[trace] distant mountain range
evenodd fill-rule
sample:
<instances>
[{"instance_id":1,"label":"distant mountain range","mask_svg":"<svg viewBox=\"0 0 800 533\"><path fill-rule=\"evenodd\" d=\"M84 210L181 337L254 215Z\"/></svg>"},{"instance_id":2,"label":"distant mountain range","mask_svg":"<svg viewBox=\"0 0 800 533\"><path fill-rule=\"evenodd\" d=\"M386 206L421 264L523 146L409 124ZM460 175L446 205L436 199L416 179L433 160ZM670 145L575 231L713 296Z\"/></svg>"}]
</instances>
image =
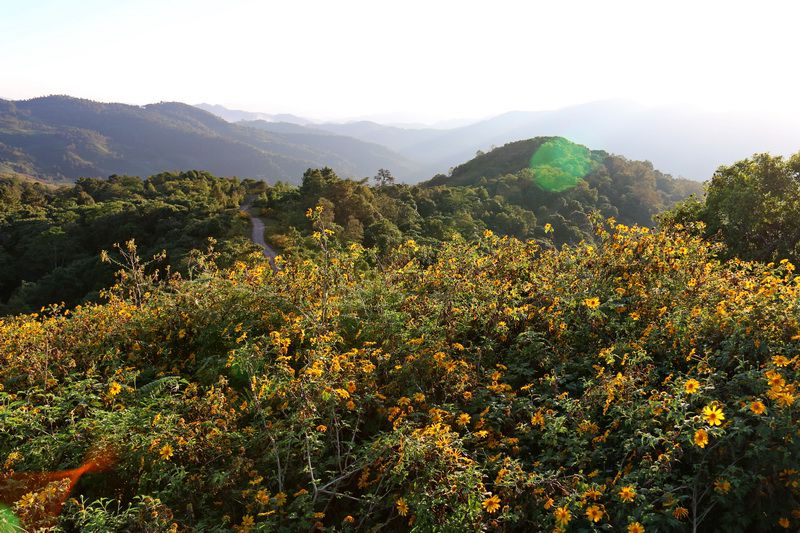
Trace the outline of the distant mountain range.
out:
<instances>
[{"instance_id":1,"label":"distant mountain range","mask_svg":"<svg viewBox=\"0 0 800 533\"><path fill-rule=\"evenodd\" d=\"M171 102L139 106L111 103L101 103L63 96L50 96L22 101L0 100L0 174L18 174L56 181L72 181L80 177L103 177L113 174L149 175L167 170L202 169L221 175L247 177L271 180L298 181L307 168L329 166L344 176L362 177L374 175L380 167L391 169L398 178L411 179L420 175L419 166L385 147L351 138L339 138L331 133L318 130L308 133L268 131L262 128L228 122L210 113L189 105Z\"/></svg>"},{"instance_id":2,"label":"distant mountain range","mask_svg":"<svg viewBox=\"0 0 800 533\"><path fill-rule=\"evenodd\" d=\"M239 110L229 109L220 105L202 103L195 105L195 107L214 114L227 121L232 122L261 120L271 122L283 122L304 125L309 125L314 123L314 121L290 114L271 114Z\"/></svg>"},{"instance_id":3,"label":"distant mountain range","mask_svg":"<svg viewBox=\"0 0 800 533\"><path fill-rule=\"evenodd\" d=\"M477 154L514 141L540 136L562 136L579 143L638 160L647 160L666 172L697 180L707 180L717 167L762 152L787 155L800 149L800 122L694 111L685 108L645 107L622 101L604 101L552 111L532 112L514 111L462 126L449 128L392 126L368 121L321 123L296 115L255 113L206 104L194 106L173 102L137 106L96 102L63 96L51 96L22 101L0 100L0 174L14 173L53 180L71 181L84 176L94 177L125 173L145 176L165 170L200 168L221 175L234 175L270 180L297 181L307 168L330 166L341 176L358 177L374 176L379 168L387 168L401 181L417 182L444 173Z\"/></svg>"},{"instance_id":4,"label":"distant mountain range","mask_svg":"<svg viewBox=\"0 0 800 533\"><path fill-rule=\"evenodd\" d=\"M483 151L518 140L541 136L563 136L581 144L597 147L638 160L649 160L658 168L675 175L697 180L707 180L720 164L727 164L760 152L788 155L800 149L800 122L786 118L756 117L740 114L705 112L686 107L646 107L626 101L612 100L591 103L552 111L514 111L462 126L447 129L400 127L365 121L337 123L316 123L308 119L290 119L282 120L311 129L321 130L378 144L396 152L417 164L422 172L420 179L444 172ZM273 124L270 129L281 127Z\"/></svg>"}]
</instances>

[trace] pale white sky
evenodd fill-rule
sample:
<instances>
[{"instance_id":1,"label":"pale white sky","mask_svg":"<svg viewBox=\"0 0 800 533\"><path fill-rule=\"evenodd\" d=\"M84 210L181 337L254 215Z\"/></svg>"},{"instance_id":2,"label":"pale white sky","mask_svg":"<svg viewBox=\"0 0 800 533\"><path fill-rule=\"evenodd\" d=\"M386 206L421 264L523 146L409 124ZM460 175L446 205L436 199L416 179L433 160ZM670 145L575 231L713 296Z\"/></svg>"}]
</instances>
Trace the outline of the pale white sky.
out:
<instances>
[{"instance_id":1,"label":"pale white sky","mask_svg":"<svg viewBox=\"0 0 800 533\"><path fill-rule=\"evenodd\" d=\"M691 104L707 110L766 112L800 117L797 25L800 20L800 1L635 0L459 1L422 0L384 1L112 0L0 0L0 98L19 99L48 94L66 94L99 100L140 104L169 100L216 103L230 107L271 113L286 112L323 119L390 114L397 120L420 121L480 117L512 110L541 110L611 98L631 99L646 104Z\"/></svg>"}]
</instances>

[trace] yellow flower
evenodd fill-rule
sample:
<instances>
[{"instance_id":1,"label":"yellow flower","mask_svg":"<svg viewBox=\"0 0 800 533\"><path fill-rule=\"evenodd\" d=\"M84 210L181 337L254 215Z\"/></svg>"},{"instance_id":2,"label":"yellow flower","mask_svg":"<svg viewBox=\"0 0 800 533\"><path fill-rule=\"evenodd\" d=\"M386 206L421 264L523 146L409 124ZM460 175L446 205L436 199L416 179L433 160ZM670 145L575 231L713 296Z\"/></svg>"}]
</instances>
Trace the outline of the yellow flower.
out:
<instances>
[{"instance_id":1,"label":"yellow flower","mask_svg":"<svg viewBox=\"0 0 800 533\"><path fill-rule=\"evenodd\" d=\"M723 494L727 494L731 489L731 485L729 481L723 479L719 479L714 481L714 490L719 493Z\"/></svg>"},{"instance_id":2,"label":"yellow flower","mask_svg":"<svg viewBox=\"0 0 800 533\"><path fill-rule=\"evenodd\" d=\"M407 516L409 510L406 502L404 498L402 497L396 501L396 507L399 515L402 516Z\"/></svg>"},{"instance_id":3,"label":"yellow flower","mask_svg":"<svg viewBox=\"0 0 800 533\"><path fill-rule=\"evenodd\" d=\"M784 391L776 395L775 399L778 405L782 407L786 407L792 405L795 400L795 395L788 391Z\"/></svg>"},{"instance_id":4,"label":"yellow flower","mask_svg":"<svg viewBox=\"0 0 800 533\"><path fill-rule=\"evenodd\" d=\"M317 431L322 432L324 432L323 433L327 431L327 426L321 424L316 427Z\"/></svg>"},{"instance_id":5,"label":"yellow flower","mask_svg":"<svg viewBox=\"0 0 800 533\"><path fill-rule=\"evenodd\" d=\"M586 515L590 522L598 522L602 519L603 515L603 511L597 505L593 505L588 507L586 511Z\"/></svg>"},{"instance_id":6,"label":"yellow flower","mask_svg":"<svg viewBox=\"0 0 800 533\"><path fill-rule=\"evenodd\" d=\"M596 309L600 306L600 301L598 297L592 297L584 299L584 303L588 308L592 309Z\"/></svg>"},{"instance_id":7,"label":"yellow flower","mask_svg":"<svg viewBox=\"0 0 800 533\"><path fill-rule=\"evenodd\" d=\"M785 385L785 381L781 374L777 372L773 371L767 371L765 374L768 380L768 384L772 387L781 387Z\"/></svg>"},{"instance_id":8,"label":"yellow flower","mask_svg":"<svg viewBox=\"0 0 800 533\"><path fill-rule=\"evenodd\" d=\"M173 448L170 444L166 444L160 449L159 453L162 459L167 460L172 459L170 458L174 455L174 451Z\"/></svg>"},{"instance_id":9,"label":"yellow flower","mask_svg":"<svg viewBox=\"0 0 800 533\"><path fill-rule=\"evenodd\" d=\"M354 523L355 521L354 517L350 515L347 515L343 520L343 522L350 524Z\"/></svg>"},{"instance_id":10,"label":"yellow flower","mask_svg":"<svg viewBox=\"0 0 800 533\"><path fill-rule=\"evenodd\" d=\"M241 527L247 530L254 526L254 519L252 515L244 515L242 518Z\"/></svg>"},{"instance_id":11,"label":"yellow flower","mask_svg":"<svg viewBox=\"0 0 800 533\"><path fill-rule=\"evenodd\" d=\"M687 508L680 506L675 508L673 512L673 516L677 519L684 519L688 517L689 513Z\"/></svg>"},{"instance_id":12,"label":"yellow flower","mask_svg":"<svg viewBox=\"0 0 800 533\"><path fill-rule=\"evenodd\" d=\"M465 413L461 413L457 419L457 423L462 426L465 426L470 423L471 418L469 414Z\"/></svg>"},{"instance_id":13,"label":"yellow flower","mask_svg":"<svg viewBox=\"0 0 800 533\"><path fill-rule=\"evenodd\" d=\"M637 522L636 522L629 524L627 528L627 533L644 533L645 531L644 527L641 523Z\"/></svg>"},{"instance_id":14,"label":"yellow flower","mask_svg":"<svg viewBox=\"0 0 800 533\"><path fill-rule=\"evenodd\" d=\"M12 451L14 452L9 453L4 464L4 469L10 469L13 464L18 461L23 457L21 453L17 451Z\"/></svg>"},{"instance_id":15,"label":"yellow flower","mask_svg":"<svg viewBox=\"0 0 800 533\"><path fill-rule=\"evenodd\" d=\"M486 511L491 514L496 512L500 507L500 499L496 494L487 499L482 502L482 504Z\"/></svg>"},{"instance_id":16,"label":"yellow flower","mask_svg":"<svg viewBox=\"0 0 800 533\"><path fill-rule=\"evenodd\" d=\"M592 487L584 492L584 497L588 499L590 499L594 501L598 500L602 495L602 492L597 489L598 488Z\"/></svg>"},{"instance_id":17,"label":"yellow flower","mask_svg":"<svg viewBox=\"0 0 800 533\"><path fill-rule=\"evenodd\" d=\"M725 416L722 410L716 405L711 404L703 408L703 415L709 425L714 426L720 426L725 419Z\"/></svg>"},{"instance_id":18,"label":"yellow flower","mask_svg":"<svg viewBox=\"0 0 800 533\"><path fill-rule=\"evenodd\" d=\"M706 430L702 429L698 429L695 433L693 439L694 444L700 448L704 448L708 443L708 435Z\"/></svg>"},{"instance_id":19,"label":"yellow flower","mask_svg":"<svg viewBox=\"0 0 800 533\"><path fill-rule=\"evenodd\" d=\"M761 415L762 414L766 411L766 408L764 404L760 401L753 401L750 405L749 407L751 411L752 412L757 415Z\"/></svg>"},{"instance_id":20,"label":"yellow flower","mask_svg":"<svg viewBox=\"0 0 800 533\"><path fill-rule=\"evenodd\" d=\"M684 389L687 394L692 394L697 393L700 387L700 383L695 379L688 379L684 385Z\"/></svg>"},{"instance_id":21,"label":"yellow flower","mask_svg":"<svg viewBox=\"0 0 800 533\"><path fill-rule=\"evenodd\" d=\"M113 397L120 393L122 389L121 385L118 383L114 381L112 381L109 386L109 388L108 392L109 396Z\"/></svg>"},{"instance_id":22,"label":"yellow flower","mask_svg":"<svg viewBox=\"0 0 800 533\"><path fill-rule=\"evenodd\" d=\"M624 486L619 492L620 499L624 502L631 502L635 499L636 495L635 490L633 486Z\"/></svg>"},{"instance_id":23,"label":"yellow flower","mask_svg":"<svg viewBox=\"0 0 800 533\"><path fill-rule=\"evenodd\" d=\"M541 411L537 411L534 415L531 416L531 420L530 421L532 425L537 426L544 427L545 423L544 416L542 412Z\"/></svg>"},{"instance_id":24,"label":"yellow flower","mask_svg":"<svg viewBox=\"0 0 800 533\"><path fill-rule=\"evenodd\" d=\"M772 357L772 363L779 367L784 367L790 364L790 360L784 356L780 355Z\"/></svg>"},{"instance_id":25,"label":"yellow flower","mask_svg":"<svg viewBox=\"0 0 800 533\"><path fill-rule=\"evenodd\" d=\"M564 526L570 522L572 517L571 513L567 507L559 507L554 510L554 515L556 522L560 525Z\"/></svg>"},{"instance_id":26,"label":"yellow flower","mask_svg":"<svg viewBox=\"0 0 800 533\"><path fill-rule=\"evenodd\" d=\"M553 232L553 228L551 224L550 223L546 223L544 226L544 232L547 233L551 233Z\"/></svg>"},{"instance_id":27,"label":"yellow flower","mask_svg":"<svg viewBox=\"0 0 800 533\"><path fill-rule=\"evenodd\" d=\"M783 517L778 520L778 525L784 529L788 529L790 526L790 522L788 518L784 517Z\"/></svg>"}]
</instances>

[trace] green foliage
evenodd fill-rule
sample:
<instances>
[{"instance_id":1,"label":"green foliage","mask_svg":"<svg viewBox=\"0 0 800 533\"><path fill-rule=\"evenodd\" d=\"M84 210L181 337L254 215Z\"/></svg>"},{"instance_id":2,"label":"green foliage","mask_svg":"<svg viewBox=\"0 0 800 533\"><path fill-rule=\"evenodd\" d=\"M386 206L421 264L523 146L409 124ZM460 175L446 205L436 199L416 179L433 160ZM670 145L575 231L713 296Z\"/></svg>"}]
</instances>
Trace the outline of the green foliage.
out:
<instances>
[{"instance_id":1,"label":"green foliage","mask_svg":"<svg viewBox=\"0 0 800 533\"><path fill-rule=\"evenodd\" d=\"M220 239L223 264L254 250L246 238L248 220L240 218L239 205L249 190L259 191L261 183L218 178L204 172L191 171L178 174L162 173L143 180L137 177L112 175L108 180L80 179L74 186L55 188L16 179L0 179L0 313L31 311L54 302L65 302L69 307L87 300L96 299L99 291L112 283L114 269L100 263L100 252L116 244L134 239L142 255L149 257L166 249L167 257L157 267L163 270L168 266L186 273L189 250L205 247L208 238Z\"/></svg>"},{"instance_id":2,"label":"green foliage","mask_svg":"<svg viewBox=\"0 0 800 533\"><path fill-rule=\"evenodd\" d=\"M471 244L459 239L430 248L411 241L395 246L378 266L358 244L340 250L330 225L336 222L320 205L307 213L317 251L313 258L289 258L275 272L263 261L220 270L208 261L188 279L151 279L138 301L124 284L110 290L107 304L0 319L0 463L5 480L29 471L59 471L74 468L94 449L114 450L111 468L82 478L54 525L61 530L301 531L323 526L328 530L509 531L624 529L636 521L651 531L765 531L797 524L798 492L797 390L800 370L800 299L793 266L718 260L715 247L688 232L603 224L595 227L597 242L554 248L487 233ZM36 516L42 488L30 487L30 495L13 502L15 513L28 525ZM121 280L145 279L136 262Z\"/></svg>"},{"instance_id":3,"label":"green foliage","mask_svg":"<svg viewBox=\"0 0 800 533\"><path fill-rule=\"evenodd\" d=\"M456 236L470 240L478 239L486 230L523 239L545 237L544 227L548 224L554 229L554 241L558 244L594 238L590 221L595 213L608 217L613 216L625 223L651 224L653 215L701 188L698 183L674 179L655 171L650 163L630 161L600 152L593 152L563 139L545 137L510 144L494 150L456 168L450 177L438 177L415 186L394 183L388 170L376 176L376 187L369 187L366 180L342 180L329 168L307 170L299 188L279 184L265 192L256 204L261 210L273 242L285 250L308 252L311 228L302 213L321 202L327 205L326 216L331 217L331 228L342 242L359 243L385 252L404 239L430 244L449 240Z\"/></svg>"},{"instance_id":4,"label":"green foliage","mask_svg":"<svg viewBox=\"0 0 800 533\"><path fill-rule=\"evenodd\" d=\"M514 142L493 150L453 169L451 176L439 176L432 179L428 184L482 188L488 197L525 210L533 216L540 227L549 224L554 228L556 243L573 242L592 237L589 219L595 211L606 217L614 216L625 224L651 225L654 215L702 189L699 183L683 179L676 179L655 170L650 162L632 161L600 151L592 151L559 137L538 137L533 139ZM542 236L542 233L513 233L489 226L494 230L520 237ZM518 227L520 216L513 216Z\"/></svg>"},{"instance_id":5,"label":"green foliage","mask_svg":"<svg viewBox=\"0 0 800 533\"><path fill-rule=\"evenodd\" d=\"M146 179L115 175L106 180L80 178L73 187L51 188L18 179L3 179L0 186L0 312L9 313L34 310L52 302L63 302L70 306L94 298L111 280L112 270L98 261L99 251L133 238L145 258L167 250L166 262L158 267L187 272L187 256L191 248L203 248L208 237L220 240L221 261L228 263L254 249L238 236L246 235L246 221L240 218L236 208L246 195L256 198L252 205L260 210L269 243L288 254L313 255L312 229L303 213L322 202L328 225L340 242L362 244L384 254L406 239L430 245L457 237L475 241L487 230L523 239L545 237L544 227L552 227L555 244L593 238L590 219L596 214L618 217L621 222L649 224L654 213L684 197L683 183L654 171L649 163L633 162L586 149L559 138L539 138L498 148L456 169L452 177L415 186L396 184L389 170L379 170L375 188L366 181L341 180L331 168L307 169L299 186L215 178L208 173L159 174ZM521 163L522 170L472 179L481 172L514 168Z\"/></svg>"},{"instance_id":6,"label":"green foliage","mask_svg":"<svg viewBox=\"0 0 800 533\"><path fill-rule=\"evenodd\" d=\"M708 184L704 200L693 199L679 205L670 212L663 215L662 220L667 225L682 224L699 221L705 223L700 234L725 244L728 256L752 260L775 261L786 258L796 261L800 258L800 152L787 159L767 154L758 154L729 166L721 166Z\"/></svg>"}]
</instances>

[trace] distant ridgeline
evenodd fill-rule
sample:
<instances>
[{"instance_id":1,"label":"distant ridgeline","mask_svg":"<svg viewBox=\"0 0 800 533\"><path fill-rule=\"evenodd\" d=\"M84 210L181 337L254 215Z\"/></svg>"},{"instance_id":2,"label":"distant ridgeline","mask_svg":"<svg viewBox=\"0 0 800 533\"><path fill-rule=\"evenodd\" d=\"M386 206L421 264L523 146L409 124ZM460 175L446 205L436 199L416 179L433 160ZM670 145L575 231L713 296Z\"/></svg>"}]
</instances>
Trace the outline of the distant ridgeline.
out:
<instances>
[{"instance_id":1,"label":"distant ridgeline","mask_svg":"<svg viewBox=\"0 0 800 533\"><path fill-rule=\"evenodd\" d=\"M81 177L104 177L112 174L149 175L164 171L188 169L203 169L218 175L232 175L271 180L295 180L309 167L329 166L346 176L369 175L381 167L393 169L399 177L407 177L416 173L416 166L406 158L385 147L328 132L308 130L303 133L272 131L231 123L198 108L177 102L166 102L141 106L99 102L62 96L52 96L22 101L0 100L0 174L17 174L53 181L72 181Z\"/></svg>"}]
</instances>

